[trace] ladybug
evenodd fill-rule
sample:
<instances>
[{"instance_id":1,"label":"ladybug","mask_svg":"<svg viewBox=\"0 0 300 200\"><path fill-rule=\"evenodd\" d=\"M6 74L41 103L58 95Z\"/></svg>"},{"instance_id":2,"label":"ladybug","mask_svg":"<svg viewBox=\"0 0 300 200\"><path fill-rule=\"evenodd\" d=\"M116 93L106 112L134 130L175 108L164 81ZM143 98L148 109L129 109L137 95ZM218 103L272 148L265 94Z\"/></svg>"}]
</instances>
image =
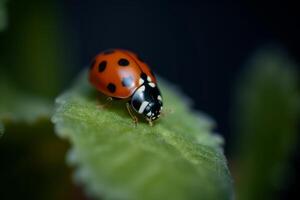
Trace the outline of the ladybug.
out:
<instances>
[{"instance_id":1,"label":"ladybug","mask_svg":"<svg viewBox=\"0 0 300 200\"><path fill-rule=\"evenodd\" d=\"M128 111L136 124L137 122L137 117L133 114L132 110L137 113L143 115L150 125L152 125L152 121L157 120L160 116L163 107L162 96L158 87L156 77L145 62L136 54L130 51L121 49L111 49L98 54L93 60L89 72L89 81L98 91L113 99L120 99L127 100L126 104Z\"/></svg>"}]
</instances>

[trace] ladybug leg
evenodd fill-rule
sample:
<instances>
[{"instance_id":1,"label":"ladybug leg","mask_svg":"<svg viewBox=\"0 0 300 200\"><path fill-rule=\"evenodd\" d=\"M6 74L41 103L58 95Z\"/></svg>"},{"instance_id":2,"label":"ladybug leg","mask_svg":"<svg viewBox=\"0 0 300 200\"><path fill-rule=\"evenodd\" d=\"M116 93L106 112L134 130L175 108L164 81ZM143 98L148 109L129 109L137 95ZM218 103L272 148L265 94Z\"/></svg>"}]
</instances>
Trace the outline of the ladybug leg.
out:
<instances>
[{"instance_id":1,"label":"ladybug leg","mask_svg":"<svg viewBox=\"0 0 300 200\"><path fill-rule=\"evenodd\" d=\"M138 118L134 115L129 103L127 101L126 105L126 109L127 107L128 112L130 115L135 125L136 126L137 126L138 120Z\"/></svg>"},{"instance_id":2,"label":"ladybug leg","mask_svg":"<svg viewBox=\"0 0 300 200\"><path fill-rule=\"evenodd\" d=\"M103 104L100 103L98 99L97 105L97 108L102 109L107 108L113 100L113 98L111 97L107 97L106 100L107 101Z\"/></svg>"},{"instance_id":3,"label":"ladybug leg","mask_svg":"<svg viewBox=\"0 0 300 200\"><path fill-rule=\"evenodd\" d=\"M148 122L150 126L153 126L153 121L151 119L147 119Z\"/></svg>"}]
</instances>

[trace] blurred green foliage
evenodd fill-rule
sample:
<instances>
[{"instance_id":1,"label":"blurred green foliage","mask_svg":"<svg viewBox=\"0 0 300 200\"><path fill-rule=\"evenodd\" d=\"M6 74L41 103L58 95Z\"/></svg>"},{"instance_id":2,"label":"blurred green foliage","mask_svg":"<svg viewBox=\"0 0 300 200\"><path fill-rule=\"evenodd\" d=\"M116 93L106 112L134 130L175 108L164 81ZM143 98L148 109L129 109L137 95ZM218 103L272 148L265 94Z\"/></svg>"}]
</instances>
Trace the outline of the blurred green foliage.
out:
<instances>
[{"instance_id":1,"label":"blurred green foliage","mask_svg":"<svg viewBox=\"0 0 300 200\"><path fill-rule=\"evenodd\" d=\"M85 72L72 88L56 100L57 107L53 120L57 132L60 136L69 140L72 145L72 150L69 156L69 162L72 166L76 166L76 178L80 183L84 183L92 196L107 199L127 199L131 200L138 199L150 200L157 199L189 200L198 199L214 200L219 199L232 199L233 195L231 179L220 144L221 140L220 136L212 134L212 122L207 118L201 115L195 115L182 101L182 96L177 94L160 81L165 104L174 113L168 113L151 127L143 120L135 127L127 111L123 101L116 101L107 109L97 109L97 93L88 83ZM105 103L104 96L100 103Z\"/></svg>"},{"instance_id":2,"label":"blurred green foliage","mask_svg":"<svg viewBox=\"0 0 300 200\"><path fill-rule=\"evenodd\" d=\"M4 30L6 28L7 24L7 17L6 8L7 0L0 0L0 32Z\"/></svg>"},{"instance_id":3,"label":"blurred green foliage","mask_svg":"<svg viewBox=\"0 0 300 200\"><path fill-rule=\"evenodd\" d=\"M21 122L25 122L31 124L33 124L37 119L42 118L50 118L52 111L52 102L44 98L29 94L21 89L17 88L12 82L2 75L0 75L0 89L1 93L0 104L0 121L4 121L8 122L10 121L16 123Z\"/></svg>"},{"instance_id":4,"label":"blurred green foliage","mask_svg":"<svg viewBox=\"0 0 300 200\"><path fill-rule=\"evenodd\" d=\"M238 85L236 116L237 131L238 135L236 152L237 156L237 161L235 164L237 172L236 175L237 197L242 200L265 199L278 199L278 190L285 182L284 178L288 177L287 166L291 155L296 145L297 129L297 125L299 121L300 95L297 86L298 76L295 65L282 49L271 47L262 49L255 54L248 64L245 72L240 78Z\"/></svg>"},{"instance_id":5,"label":"blurred green foliage","mask_svg":"<svg viewBox=\"0 0 300 200\"><path fill-rule=\"evenodd\" d=\"M61 6L58 1L36 1L38 0L22 1L18 0L14 1L1 0L0 5L0 12L5 13L5 18L9 18L10 22L5 31L1 32L0 39L0 98L0 114L1 132L3 133L4 127L3 122L9 121L34 123L35 119L41 117L50 117L54 98L62 88L63 80L68 81L69 76L67 72L68 66L65 64L69 62L69 55L73 53L68 46L67 28L63 22L63 14ZM0 17L0 23L5 19Z\"/></svg>"},{"instance_id":6,"label":"blurred green foliage","mask_svg":"<svg viewBox=\"0 0 300 200\"><path fill-rule=\"evenodd\" d=\"M0 62L6 67L5 72L17 85L22 86L22 89L30 92L36 95L54 98L62 88L63 80L69 78L67 71L68 67L69 55L73 52L68 46L67 28L64 24L62 19L64 19L61 6L57 1L38 1L34 0L26 1L16 0L7 2L7 10L9 14L10 23L6 30L1 33L0 42Z\"/></svg>"},{"instance_id":7,"label":"blurred green foliage","mask_svg":"<svg viewBox=\"0 0 300 200\"><path fill-rule=\"evenodd\" d=\"M3 134L5 129L4 130L4 126L2 122L0 120L0 139Z\"/></svg>"}]
</instances>

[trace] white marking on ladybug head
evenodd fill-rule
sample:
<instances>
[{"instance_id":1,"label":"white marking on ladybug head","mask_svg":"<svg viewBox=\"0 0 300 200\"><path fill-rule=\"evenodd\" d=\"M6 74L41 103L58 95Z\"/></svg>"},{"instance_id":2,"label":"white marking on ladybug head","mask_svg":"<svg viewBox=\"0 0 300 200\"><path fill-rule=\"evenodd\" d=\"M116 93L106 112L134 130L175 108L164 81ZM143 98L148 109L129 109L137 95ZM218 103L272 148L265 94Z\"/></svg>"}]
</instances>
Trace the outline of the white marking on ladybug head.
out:
<instances>
[{"instance_id":1,"label":"white marking on ladybug head","mask_svg":"<svg viewBox=\"0 0 300 200\"><path fill-rule=\"evenodd\" d=\"M138 92L144 92L145 90L145 86L144 85L140 87L137 91Z\"/></svg>"},{"instance_id":2,"label":"white marking on ladybug head","mask_svg":"<svg viewBox=\"0 0 300 200\"><path fill-rule=\"evenodd\" d=\"M147 81L149 82L153 81L152 80L150 76L147 76Z\"/></svg>"},{"instance_id":3,"label":"white marking on ladybug head","mask_svg":"<svg viewBox=\"0 0 300 200\"><path fill-rule=\"evenodd\" d=\"M138 111L139 113L143 113L145 109L149 103L148 101L143 101Z\"/></svg>"},{"instance_id":4,"label":"white marking on ladybug head","mask_svg":"<svg viewBox=\"0 0 300 200\"><path fill-rule=\"evenodd\" d=\"M144 81L141 77L139 80L139 85L141 85L145 82Z\"/></svg>"},{"instance_id":5,"label":"white marking on ladybug head","mask_svg":"<svg viewBox=\"0 0 300 200\"><path fill-rule=\"evenodd\" d=\"M137 89L135 93L135 96L140 96L138 97L143 98L144 94L143 94L146 88L145 89L145 85L143 85Z\"/></svg>"},{"instance_id":6,"label":"white marking on ladybug head","mask_svg":"<svg viewBox=\"0 0 300 200\"><path fill-rule=\"evenodd\" d=\"M158 95L157 98L159 101L162 101L162 99L161 95Z\"/></svg>"},{"instance_id":7,"label":"white marking on ladybug head","mask_svg":"<svg viewBox=\"0 0 300 200\"><path fill-rule=\"evenodd\" d=\"M152 113L151 111L147 113L148 118L149 117L153 114Z\"/></svg>"},{"instance_id":8,"label":"white marking on ladybug head","mask_svg":"<svg viewBox=\"0 0 300 200\"><path fill-rule=\"evenodd\" d=\"M155 87L155 83L149 82L151 83L148 83L150 86L154 88Z\"/></svg>"}]
</instances>

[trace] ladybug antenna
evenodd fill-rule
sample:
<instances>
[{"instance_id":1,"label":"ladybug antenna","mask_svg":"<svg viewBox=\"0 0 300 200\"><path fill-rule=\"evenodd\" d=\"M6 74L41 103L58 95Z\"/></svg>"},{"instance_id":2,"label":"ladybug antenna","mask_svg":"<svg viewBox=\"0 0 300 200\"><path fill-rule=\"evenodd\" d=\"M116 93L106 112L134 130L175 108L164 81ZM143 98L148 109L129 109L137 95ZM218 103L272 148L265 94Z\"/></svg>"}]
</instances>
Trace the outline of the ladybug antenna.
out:
<instances>
[{"instance_id":1,"label":"ladybug antenna","mask_svg":"<svg viewBox=\"0 0 300 200\"><path fill-rule=\"evenodd\" d=\"M170 108L166 108L162 110L161 113L162 117L164 117L168 114L170 114L174 113L174 110Z\"/></svg>"}]
</instances>

